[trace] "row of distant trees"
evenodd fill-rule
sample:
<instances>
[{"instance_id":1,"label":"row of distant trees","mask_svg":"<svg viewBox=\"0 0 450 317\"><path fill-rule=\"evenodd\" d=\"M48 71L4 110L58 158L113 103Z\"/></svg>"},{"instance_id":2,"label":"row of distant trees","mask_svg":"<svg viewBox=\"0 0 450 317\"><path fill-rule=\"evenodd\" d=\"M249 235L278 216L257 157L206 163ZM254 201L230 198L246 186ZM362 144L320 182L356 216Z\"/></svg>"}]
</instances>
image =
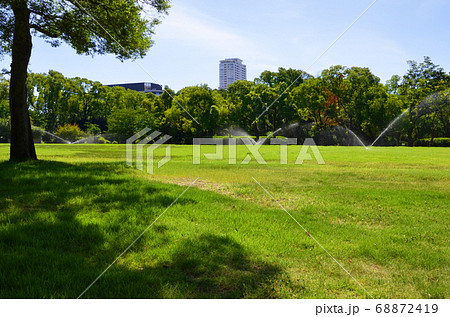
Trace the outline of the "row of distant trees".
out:
<instances>
[{"instance_id":1,"label":"row of distant trees","mask_svg":"<svg viewBox=\"0 0 450 317\"><path fill-rule=\"evenodd\" d=\"M226 90L214 90L205 85L184 88L176 92L167 87L161 96L137 92L119 87L107 87L98 82L80 78L67 78L54 70L46 74L28 74L28 103L32 124L49 132L55 132L62 126L69 124L78 125L81 129L115 134L121 142L145 127L161 131L172 136L178 143L189 143L195 137L205 137L224 134L234 127L238 127L257 137L262 137L277 129L296 122L300 125L308 125L317 131L338 126L348 128L367 141L373 141L394 118L406 111L404 118L394 129L394 133L387 142L413 145L416 140L425 138L450 137L450 103L447 91L450 87L450 75L427 57L420 63L409 61L409 69L403 77L395 75L385 84L367 68L335 66L325 70L317 78L300 70L279 68L277 72L266 71L253 81L237 81ZM0 117L5 124L9 116L8 95L9 83L6 78L0 78Z\"/></svg>"}]
</instances>

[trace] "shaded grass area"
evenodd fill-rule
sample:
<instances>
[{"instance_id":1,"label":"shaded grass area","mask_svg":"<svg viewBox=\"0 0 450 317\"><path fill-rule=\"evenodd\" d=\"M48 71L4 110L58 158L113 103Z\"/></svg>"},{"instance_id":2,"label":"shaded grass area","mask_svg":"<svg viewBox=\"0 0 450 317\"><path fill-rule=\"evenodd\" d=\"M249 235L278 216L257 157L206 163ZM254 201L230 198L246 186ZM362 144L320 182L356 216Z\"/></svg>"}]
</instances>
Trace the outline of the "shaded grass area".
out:
<instances>
[{"instance_id":1,"label":"shaded grass area","mask_svg":"<svg viewBox=\"0 0 450 317\"><path fill-rule=\"evenodd\" d=\"M268 164L264 166L254 164L229 166L223 161L205 161L199 166L192 166L192 151L190 147L174 146L172 161L152 176L125 167L123 145L89 146L42 145L37 148L42 161L16 164L0 162L0 297L77 297L186 187L198 176L201 189L192 188L86 293L85 297L206 298L362 298L369 297L252 181L251 175L257 179L330 251L375 298L449 298L449 251L448 242L450 191L450 152L446 149L377 148L370 151L354 148L323 147L321 151L327 164L323 167L309 161L303 165L278 165L277 147L263 147L261 151ZM238 150L238 162L248 153L241 146ZM7 158L7 147L0 147L0 160ZM289 147L289 157L294 159L299 148Z\"/></svg>"},{"instance_id":2,"label":"shaded grass area","mask_svg":"<svg viewBox=\"0 0 450 317\"><path fill-rule=\"evenodd\" d=\"M36 162L15 164L7 162L0 164L2 202L0 206L0 245L1 253L0 298L28 297L47 298L75 298L160 214L169 206L182 191L180 186L151 183L120 174L121 165L84 164L77 166L58 162L40 161ZM282 273L280 269L251 255L246 248L223 230L209 230L207 225L198 226L195 214L187 211L197 208L205 212L214 207L213 216L222 211L219 205L202 207L201 197L216 201L215 193L199 194L195 188L191 193L187 193L168 211L169 215L159 222L87 292L85 297L179 298L271 297L277 296L270 284Z\"/></svg>"}]
</instances>

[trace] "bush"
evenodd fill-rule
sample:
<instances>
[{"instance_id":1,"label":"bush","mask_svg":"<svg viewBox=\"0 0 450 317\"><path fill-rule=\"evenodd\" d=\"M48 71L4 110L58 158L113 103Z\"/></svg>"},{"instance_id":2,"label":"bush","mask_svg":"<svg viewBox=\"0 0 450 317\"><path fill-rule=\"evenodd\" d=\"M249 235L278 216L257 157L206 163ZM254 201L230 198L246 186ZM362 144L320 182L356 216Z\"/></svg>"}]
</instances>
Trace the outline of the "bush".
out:
<instances>
[{"instance_id":1,"label":"bush","mask_svg":"<svg viewBox=\"0 0 450 317\"><path fill-rule=\"evenodd\" d=\"M42 143L43 137L45 133L43 129L37 127L33 127L32 125L32 133L34 141L35 144L40 143Z\"/></svg>"},{"instance_id":2,"label":"bush","mask_svg":"<svg viewBox=\"0 0 450 317\"><path fill-rule=\"evenodd\" d=\"M98 144L110 144L111 142L103 137L99 137L97 141Z\"/></svg>"},{"instance_id":3,"label":"bush","mask_svg":"<svg viewBox=\"0 0 450 317\"><path fill-rule=\"evenodd\" d=\"M86 126L86 131L88 135L92 135L93 136L101 134L102 131L101 130L97 124L93 124L93 123L88 122L84 125Z\"/></svg>"},{"instance_id":4,"label":"bush","mask_svg":"<svg viewBox=\"0 0 450 317\"><path fill-rule=\"evenodd\" d=\"M118 144L118 142L117 141L113 141L112 144Z\"/></svg>"},{"instance_id":5,"label":"bush","mask_svg":"<svg viewBox=\"0 0 450 317\"><path fill-rule=\"evenodd\" d=\"M433 146L438 147L450 147L450 138L435 138L433 141Z\"/></svg>"},{"instance_id":6,"label":"bush","mask_svg":"<svg viewBox=\"0 0 450 317\"><path fill-rule=\"evenodd\" d=\"M428 146L426 147L430 146L431 139L430 138L426 138L424 139L419 139L414 142L414 146L417 147L421 147Z\"/></svg>"},{"instance_id":7,"label":"bush","mask_svg":"<svg viewBox=\"0 0 450 317\"><path fill-rule=\"evenodd\" d=\"M232 135L220 136L214 135L213 138L222 139L228 139L230 138L237 139L250 138L255 140L258 138L255 136L236 136Z\"/></svg>"},{"instance_id":8,"label":"bush","mask_svg":"<svg viewBox=\"0 0 450 317\"><path fill-rule=\"evenodd\" d=\"M58 128L55 134L60 137L71 142L73 142L80 139L84 136L84 132L80 129L78 125L73 125L68 123L63 126L58 127Z\"/></svg>"},{"instance_id":9,"label":"bush","mask_svg":"<svg viewBox=\"0 0 450 317\"><path fill-rule=\"evenodd\" d=\"M426 138L422 139L419 139L414 142L414 146L421 147L427 147L431 146L436 147L450 147L450 138L434 138L432 143L432 141L431 138Z\"/></svg>"},{"instance_id":10,"label":"bush","mask_svg":"<svg viewBox=\"0 0 450 317\"><path fill-rule=\"evenodd\" d=\"M1 119L0 122L0 143L7 143L9 142L11 133L10 132L10 123L9 121L5 119Z\"/></svg>"}]
</instances>

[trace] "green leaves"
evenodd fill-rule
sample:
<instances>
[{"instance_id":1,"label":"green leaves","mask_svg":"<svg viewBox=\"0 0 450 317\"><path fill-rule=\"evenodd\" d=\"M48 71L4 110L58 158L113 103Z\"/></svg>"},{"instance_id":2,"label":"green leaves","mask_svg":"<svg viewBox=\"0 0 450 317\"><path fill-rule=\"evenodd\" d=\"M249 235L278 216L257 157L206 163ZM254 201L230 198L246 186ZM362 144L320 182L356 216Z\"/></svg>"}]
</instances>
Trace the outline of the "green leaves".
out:
<instances>
[{"instance_id":1,"label":"green leaves","mask_svg":"<svg viewBox=\"0 0 450 317\"><path fill-rule=\"evenodd\" d=\"M100 1L94 0L30 0L26 2L30 13L30 27L36 35L46 39L53 47L65 42L75 49L78 54L114 54L120 59L142 58L146 53L153 43L151 39L156 25L160 22L159 18L167 13L169 8L169 1L165 0L104 0ZM0 2L0 48L4 51L8 51L11 47L14 25L14 17L10 6L12 0ZM152 15L150 16L142 14L144 9Z\"/></svg>"}]
</instances>

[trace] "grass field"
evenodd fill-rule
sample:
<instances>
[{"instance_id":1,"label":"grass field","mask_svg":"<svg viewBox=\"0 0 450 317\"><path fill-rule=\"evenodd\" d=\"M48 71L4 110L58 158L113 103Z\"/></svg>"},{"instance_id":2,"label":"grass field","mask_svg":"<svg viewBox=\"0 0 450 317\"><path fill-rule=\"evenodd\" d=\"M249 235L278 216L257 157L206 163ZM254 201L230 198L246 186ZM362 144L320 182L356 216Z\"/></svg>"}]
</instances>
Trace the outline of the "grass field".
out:
<instances>
[{"instance_id":1,"label":"grass field","mask_svg":"<svg viewBox=\"0 0 450 317\"><path fill-rule=\"evenodd\" d=\"M269 164L227 165L228 161L204 161L199 165L192 165L192 147L173 145L171 161L151 175L126 166L124 145L37 145L40 162L8 163L9 146L0 144L0 298L77 298L195 179L200 178L82 297L89 298L368 298L450 298L449 267L450 148L372 148L369 152L360 147L320 147L326 165L310 161L300 165L293 164L300 147L289 147L289 165L279 165L279 147L265 145L260 152ZM336 258L367 291L369 295L309 236L313 235L327 251ZM306 230L308 234L252 179L259 181ZM238 147L238 163L247 155L245 147ZM205 147L204 152L213 152L213 147Z\"/></svg>"}]
</instances>

